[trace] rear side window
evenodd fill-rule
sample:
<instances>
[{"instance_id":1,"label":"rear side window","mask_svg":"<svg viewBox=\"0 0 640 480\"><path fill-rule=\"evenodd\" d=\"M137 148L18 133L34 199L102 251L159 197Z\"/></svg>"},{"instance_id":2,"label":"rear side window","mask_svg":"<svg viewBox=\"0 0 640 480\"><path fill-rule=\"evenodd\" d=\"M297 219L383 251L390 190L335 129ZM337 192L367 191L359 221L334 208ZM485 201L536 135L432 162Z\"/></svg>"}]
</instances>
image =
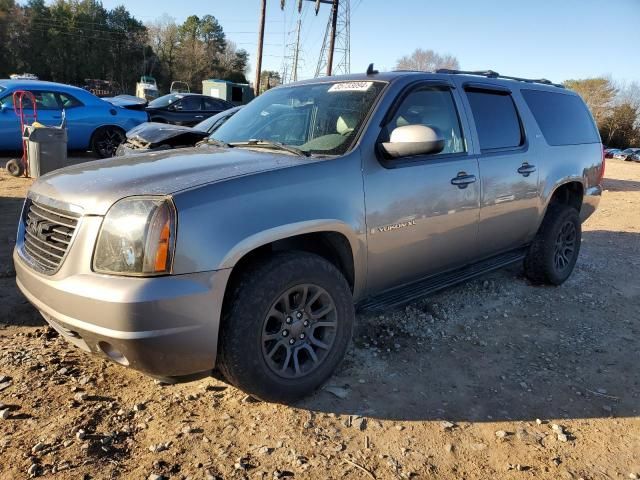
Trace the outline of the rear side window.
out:
<instances>
[{"instance_id":1,"label":"rear side window","mask_svg":"<svg viewBox=\"0 0 640 480\"><path fill-rule=\"evenodd\" d=\"M599 135L584 103L578 96L537 90L528 90L524 89L520 91L538 124L547 143L553 146L592 143L600 143Z\"/></svg>"},{"instance_id":2,"label":"rear side window","mask_svg":"<svg viewBox=\"0 0 640 480\"><path fill-rule=\"evenodd\" d=\"M201 110L201 97L195 96L188 96L183 98L180 102L175 105L178 110L193 111L197 111Z\"/></svg>"},{"instance_id":3,"label":"rear side window","mask_svg":"<svg viewBox=\"0 0 640 480\"><path fill-rule=\"evenodd\" d=\"M203 97L204 105L204 110L211 111L221 111L225 110L229 108L228 103L223 101L211 98Z\"/></svg>"},{"instance_id":4,"label":"rear side window","mask_svg":"<svg viewBox=\"0 0 640 480\"><path fill-rule=\"evenodd\" d=\"M512 148L520 146L523 142L522 130L518 114L513 100L508 92L491 91L485 90L467 89L466 92L471 108L479 138L481 151Z\"/></svg>"},{"instance_id":5,"label":"rear side window","mask_svg":"<svg viewBox=\"0 0 640 480\"><path fill-rule=\"evenodd\" d=\"M74 97L68 94L64 93L58 93L58 99L63 109L67 109L77 107L84 106L81 102Z\"/></svg>"}]
</instances>

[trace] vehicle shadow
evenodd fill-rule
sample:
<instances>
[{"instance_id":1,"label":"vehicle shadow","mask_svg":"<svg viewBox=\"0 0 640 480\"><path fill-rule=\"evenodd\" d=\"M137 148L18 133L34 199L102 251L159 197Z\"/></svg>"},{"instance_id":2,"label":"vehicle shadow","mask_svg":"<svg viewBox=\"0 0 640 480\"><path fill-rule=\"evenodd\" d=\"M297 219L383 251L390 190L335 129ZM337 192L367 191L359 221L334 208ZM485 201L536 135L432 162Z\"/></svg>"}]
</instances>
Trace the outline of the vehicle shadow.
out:
<instances>
[{"instance_id":1,"label":"vehicle shadow","mask_svg":"<svg viewBox=\"0 0 640 480\"><path fill-rule=\"evenodd\" d=\"M573 418L640 416L640 351L637 347L640 322L637 312L640 305L640 285L623 292L621 284L633 282L633 268L625 270L603 252L606 248L621 253L619 262L629 261L622 244L640 260L640 233L596 231L584 233L583 253L572 277L561 287L534 286L524 278L521 266L517 265L445 291L411 305L409 309L372 315L358 315L353 347L342 367L320 392L296 405L312 411L390 420L498 421ZM433 324L426 323L431 334L420 336L423 324L409 318L421 312L434 319ZM403 336L398 322L416 322L416 336ZM386 333L390 325L395 334L391 339ZM454 308L466 303L468 308Z\"/></svg>"},{"instance_id":2,"label":"vehicle shadow","mask_svg":"<svg viewBox=\"0 0 640 480\"><path fill-rule=\"evenodd\" d=\"M24 200L24 197L0 197L0 245L0 326L5 325L40 326L46 324L39 313L33 308L19 291L15 281L15 270L12 257L18 221Z\"/></svg>"},{"instance_id":3,"label":"vehicle shadow","mask_svg":"<svg viewBox=\"0 0 640 480\"><path fill-rule=\"evenodd\" d=\"M640 191L640 182L638 181L625 180L613 179L609 179L605 178L603 181L603 188L606 190L618 192L631 192ZM639 170L640 169L640 165L638 165Z\"/></svg>"}]
</instances>

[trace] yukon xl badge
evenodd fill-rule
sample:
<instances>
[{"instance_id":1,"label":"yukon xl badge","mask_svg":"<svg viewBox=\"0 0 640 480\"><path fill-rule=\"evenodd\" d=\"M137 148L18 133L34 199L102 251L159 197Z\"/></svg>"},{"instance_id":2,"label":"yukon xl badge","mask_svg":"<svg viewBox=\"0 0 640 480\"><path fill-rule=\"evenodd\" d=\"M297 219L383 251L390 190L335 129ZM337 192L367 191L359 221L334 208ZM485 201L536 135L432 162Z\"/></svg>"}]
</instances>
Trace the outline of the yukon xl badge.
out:
<instances>
[{"instance_id":1,"label":"yukon xl badge","mask_svg":"<svg viewBox=\"0 0 640 480\"><path fill-rule=\"evenodd\" d=\"M411 219L413 220L409 220L388 225L382 226L377 227L376 229L372 229L372 234L377 232L380 233L384 233L403 228L414 226L416 225L416 219Z\"/></svg>"}]
</instances>

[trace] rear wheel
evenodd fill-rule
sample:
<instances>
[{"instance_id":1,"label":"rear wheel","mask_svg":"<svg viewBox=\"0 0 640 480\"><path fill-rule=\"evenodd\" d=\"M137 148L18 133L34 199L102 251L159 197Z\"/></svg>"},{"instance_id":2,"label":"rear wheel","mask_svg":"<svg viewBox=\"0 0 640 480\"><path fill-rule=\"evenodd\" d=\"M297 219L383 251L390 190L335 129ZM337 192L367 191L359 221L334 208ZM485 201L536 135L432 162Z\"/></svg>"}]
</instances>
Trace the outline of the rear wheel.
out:
<instances>
[{"instance_id":1,"label":"rear wheel","mask_svg":"<svg viewBox=\"0 0 640 480\"><path fill-rule=\"evenodd\" d=\"M221 334L218 367L228 382L250 394L265 401L291 402L309 394L324 383L342 360L351 337L354 319L354 307L349 285L335 266L319 256L302 252L294 252L275 255L245 272L237 283L224 316Z\"/></svg>"},{"instance_id":2,"label":"rear wheel","mask_svg":"<svg viewBox=\"0 0 640 480\"><path fill-rule=\"evenodd\" d=\"M24 173L24 168L21 161L16 159L10 159L5 165L7 172L11 175L15 177L21 177Z\"/></svg>"},{"instance_id":3,"label":"rear wheel","mask_svg":"<svg viewBox=\"0 0 640 480\"><path fill-rule=\"evenodd\" d=\"M560 285L571 275L579 254L581 241L581 226L577 210L567 205L561 204L549 205L545 217L524 261L525 273L529 279L536 283L543 283L555 285Z\"/></svg>"},{"instance_id":4,"label":"rear wheel","mask_svg":"<svg viewBox=\"0 0 640 480\"><path fill-rule=\"evenodd\" d=\"M95 155L96 155L100 158L108 158L115 155L118 147L126 140L126 135L120 128L114 127L101 127L93 135L91 143L91 148Z\"/></svg>"}]
</instances>

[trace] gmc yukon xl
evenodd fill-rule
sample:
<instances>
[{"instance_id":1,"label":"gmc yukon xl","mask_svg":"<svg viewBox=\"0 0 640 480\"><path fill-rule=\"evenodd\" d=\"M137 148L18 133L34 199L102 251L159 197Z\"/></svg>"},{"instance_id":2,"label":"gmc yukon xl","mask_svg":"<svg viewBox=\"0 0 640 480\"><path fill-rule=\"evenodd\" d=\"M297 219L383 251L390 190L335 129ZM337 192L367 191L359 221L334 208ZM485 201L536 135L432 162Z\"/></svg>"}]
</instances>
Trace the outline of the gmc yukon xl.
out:
<instances>
[{"instance_id":1,"label":"gmc yukon xl","mask_svg":"<svg viewBox=\"0 0 640 480\"><path fill-rule=\"evenodd\" d=\"M370 68L366 74L320 78L277 87L258 97L219 128L205 143L193 148L108 159L69 167L39 178L29 191L20 221L14 257L19 288L52 327L77 347L158 378L174 379L219 371L230 384L267 401L290 401L310 393L326 380L342 359L350 340L356 309L390 309L441 288L521 260L527 277L535 284L561 284L570 276L580 252L581 223L595 211L600 197L604 163L601 139L588 109L578 95L548 81L503 77L494 72L377 72Z\"/></svg>"}]
</instances>

